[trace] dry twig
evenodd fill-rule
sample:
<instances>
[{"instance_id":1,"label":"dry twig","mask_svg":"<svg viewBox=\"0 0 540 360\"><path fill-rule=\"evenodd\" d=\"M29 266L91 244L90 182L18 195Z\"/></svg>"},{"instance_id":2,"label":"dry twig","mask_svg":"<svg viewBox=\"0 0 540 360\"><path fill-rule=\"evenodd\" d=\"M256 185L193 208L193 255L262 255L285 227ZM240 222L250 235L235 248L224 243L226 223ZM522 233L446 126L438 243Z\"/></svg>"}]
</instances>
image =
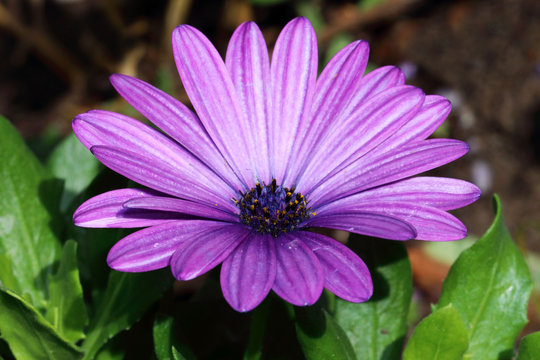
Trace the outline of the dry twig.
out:
<instances>
[{"instance_id":1,"label":"dry twig","mask_svg":"<svg viewBox=\"0 0 540 360\"><path fill-rule=\"evenodd\" d=\"M393 19L405 13L424 0L388 0L365 11L358 10L351 17L337 19L323 28L319 37L319 42L322 44L326 44L336 35L342 32L353 31L363 26L381 21Z\"/></svg>"}]
</instances>

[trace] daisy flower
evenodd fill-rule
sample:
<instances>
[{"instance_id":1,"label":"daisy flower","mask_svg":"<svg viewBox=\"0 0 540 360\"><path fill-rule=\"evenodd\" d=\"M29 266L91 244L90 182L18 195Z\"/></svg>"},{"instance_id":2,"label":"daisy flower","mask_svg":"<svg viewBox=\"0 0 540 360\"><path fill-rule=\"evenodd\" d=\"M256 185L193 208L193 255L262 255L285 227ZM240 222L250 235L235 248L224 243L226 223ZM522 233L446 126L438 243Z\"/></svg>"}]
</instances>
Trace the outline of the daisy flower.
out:
<instances>
[{"instance_id":1,"label":"daisy flower","mask_svg":"<svg viewBox=\"0 0 540 360\"><path fill-rule=\"evenodd\" d=\"M224 62L207 37L189 25L177 26L172 35L174 56L180 77L196 113L171 96L136 78L115 73L110 80L121 96L162 131L118 113L96 110L76 116L72 126L79 140L106 166L145 187L114 190L85 201L74 214L75 225L88 227L144 228L118 241L108 253L108 266L123 272L143 272L170 266L175 279L190 280L221 264L220 281L225 300L237 311L248 311L256 307L271 290L290 303L301 306L315 303L325 288L345 300L358 303L369 299L374 289L367 266L353 251L330 237L309 230L316 228L338 229L391 240L454 240L466 237L466 227L448 211L474 202L481 193L476 186L458 179L413 176L455 160L469 151L465 142L449 139L427 139L446 118L452 105L443 97L426 95L416 87L405 85L403 73L394 66L383 67L364 75L370 49L365 41L354 41L335 55L318 77L317 38L307 18L296 18L286 25L277 39L271 61L261 32L255 23L247 22L238 27L231 38Z\"/></svg>"}]
</instances>

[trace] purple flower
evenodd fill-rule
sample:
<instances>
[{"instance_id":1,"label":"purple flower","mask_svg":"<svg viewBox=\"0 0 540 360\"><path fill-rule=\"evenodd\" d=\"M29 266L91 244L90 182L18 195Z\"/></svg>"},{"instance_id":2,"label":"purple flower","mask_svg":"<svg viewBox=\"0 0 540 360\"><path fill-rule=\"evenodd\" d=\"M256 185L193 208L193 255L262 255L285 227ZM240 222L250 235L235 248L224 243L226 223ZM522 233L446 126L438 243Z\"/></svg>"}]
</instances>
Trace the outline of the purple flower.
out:
<instances>
[{"instance_id":1,"label":"purple flower","mask_svg":"<svg viewBox=\"0 0 540 360\"><path fill-rule=\"evenodd\" d=\"M374 291L369 271L360 258L340 242L308 230L323 226L387 239L454 240L466 237L466 227L447 211L467 205L480 197L479 188L465 181L445 178L413 176L457 159L469 151L466 143L452 139L425 139L436 130L450 112L450 103L441 96L426 96L420 89L404 84L403 74L395 67L382 67L364 76L369 50L366 41L356 41L339 52L317 77L317 44L314 30L306 18L296 18L285 27L276 42L271 63L260 29L252 22L242 24L232 36L224 62L205 35L185 24L176 28L172 37L175 61L184 86L197 114L175 99L141 80L117 73L110 78L113 85L126 100L166 134L118 113L96 110L76 116L72 127L82 143L106 166L147 188L114 190L89 199L76 210L73 221L80 227L144 228L120 240L109 252L107 263L118 271L141 272L170 266L176 279L190 280L221 264L221 285L225 299L237 311L249 311L258 305L271 290L293 305L309 305L317 301L324 287L349 302L365 302Z\"/></svg>"}]
</instances>

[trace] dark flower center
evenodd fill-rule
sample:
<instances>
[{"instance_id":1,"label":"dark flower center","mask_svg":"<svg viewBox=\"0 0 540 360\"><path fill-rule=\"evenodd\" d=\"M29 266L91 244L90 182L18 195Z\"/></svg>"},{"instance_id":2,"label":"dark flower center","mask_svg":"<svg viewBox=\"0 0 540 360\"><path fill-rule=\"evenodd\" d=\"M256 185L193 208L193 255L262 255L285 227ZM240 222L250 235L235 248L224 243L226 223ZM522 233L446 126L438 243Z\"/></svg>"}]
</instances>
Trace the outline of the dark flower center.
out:
<instances>
[{"instance_id":1,"label":"dark flower center","mask_svg":"<svg viewBox=\"0 0 540 360\"><path fill-rule=\"evenodd\" d=\"M242 222L258 232L265 234L269 233L275 237L282 233L291 232L302 222L315 214L309 212L305 198L302 194L295 192L295 188L288 188L277 185L275 179L268 185L262 185L259 183L249 191L241 195L239 200L234 199L237 205L240 209L240 218Z\"/></svg>"}]
</instances>

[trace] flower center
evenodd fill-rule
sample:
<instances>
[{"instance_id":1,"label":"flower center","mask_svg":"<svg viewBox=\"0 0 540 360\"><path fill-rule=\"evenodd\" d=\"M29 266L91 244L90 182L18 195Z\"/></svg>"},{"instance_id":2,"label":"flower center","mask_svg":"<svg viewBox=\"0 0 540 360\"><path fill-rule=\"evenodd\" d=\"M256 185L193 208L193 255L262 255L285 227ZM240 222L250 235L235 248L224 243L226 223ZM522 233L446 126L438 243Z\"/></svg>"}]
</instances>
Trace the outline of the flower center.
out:
<instances>
[{"instance_id":1,"label":"flower center","mask_svg":"<svg viewBox=\"0 0 540 360\"><path fill-rule=\"evenodd\" d=\"M315 214L309 212L305 198L302 194L296 193L294 187L290 189L282 186L278 186L274 178L270 185L262 185L259 183L249 191L241 195L239 200L233 199L240 209L240 218L242 222L257 231L264 234L269 233L275 237L282 233L291 232L302 222Z\"/></svg>"}]
</instances>

